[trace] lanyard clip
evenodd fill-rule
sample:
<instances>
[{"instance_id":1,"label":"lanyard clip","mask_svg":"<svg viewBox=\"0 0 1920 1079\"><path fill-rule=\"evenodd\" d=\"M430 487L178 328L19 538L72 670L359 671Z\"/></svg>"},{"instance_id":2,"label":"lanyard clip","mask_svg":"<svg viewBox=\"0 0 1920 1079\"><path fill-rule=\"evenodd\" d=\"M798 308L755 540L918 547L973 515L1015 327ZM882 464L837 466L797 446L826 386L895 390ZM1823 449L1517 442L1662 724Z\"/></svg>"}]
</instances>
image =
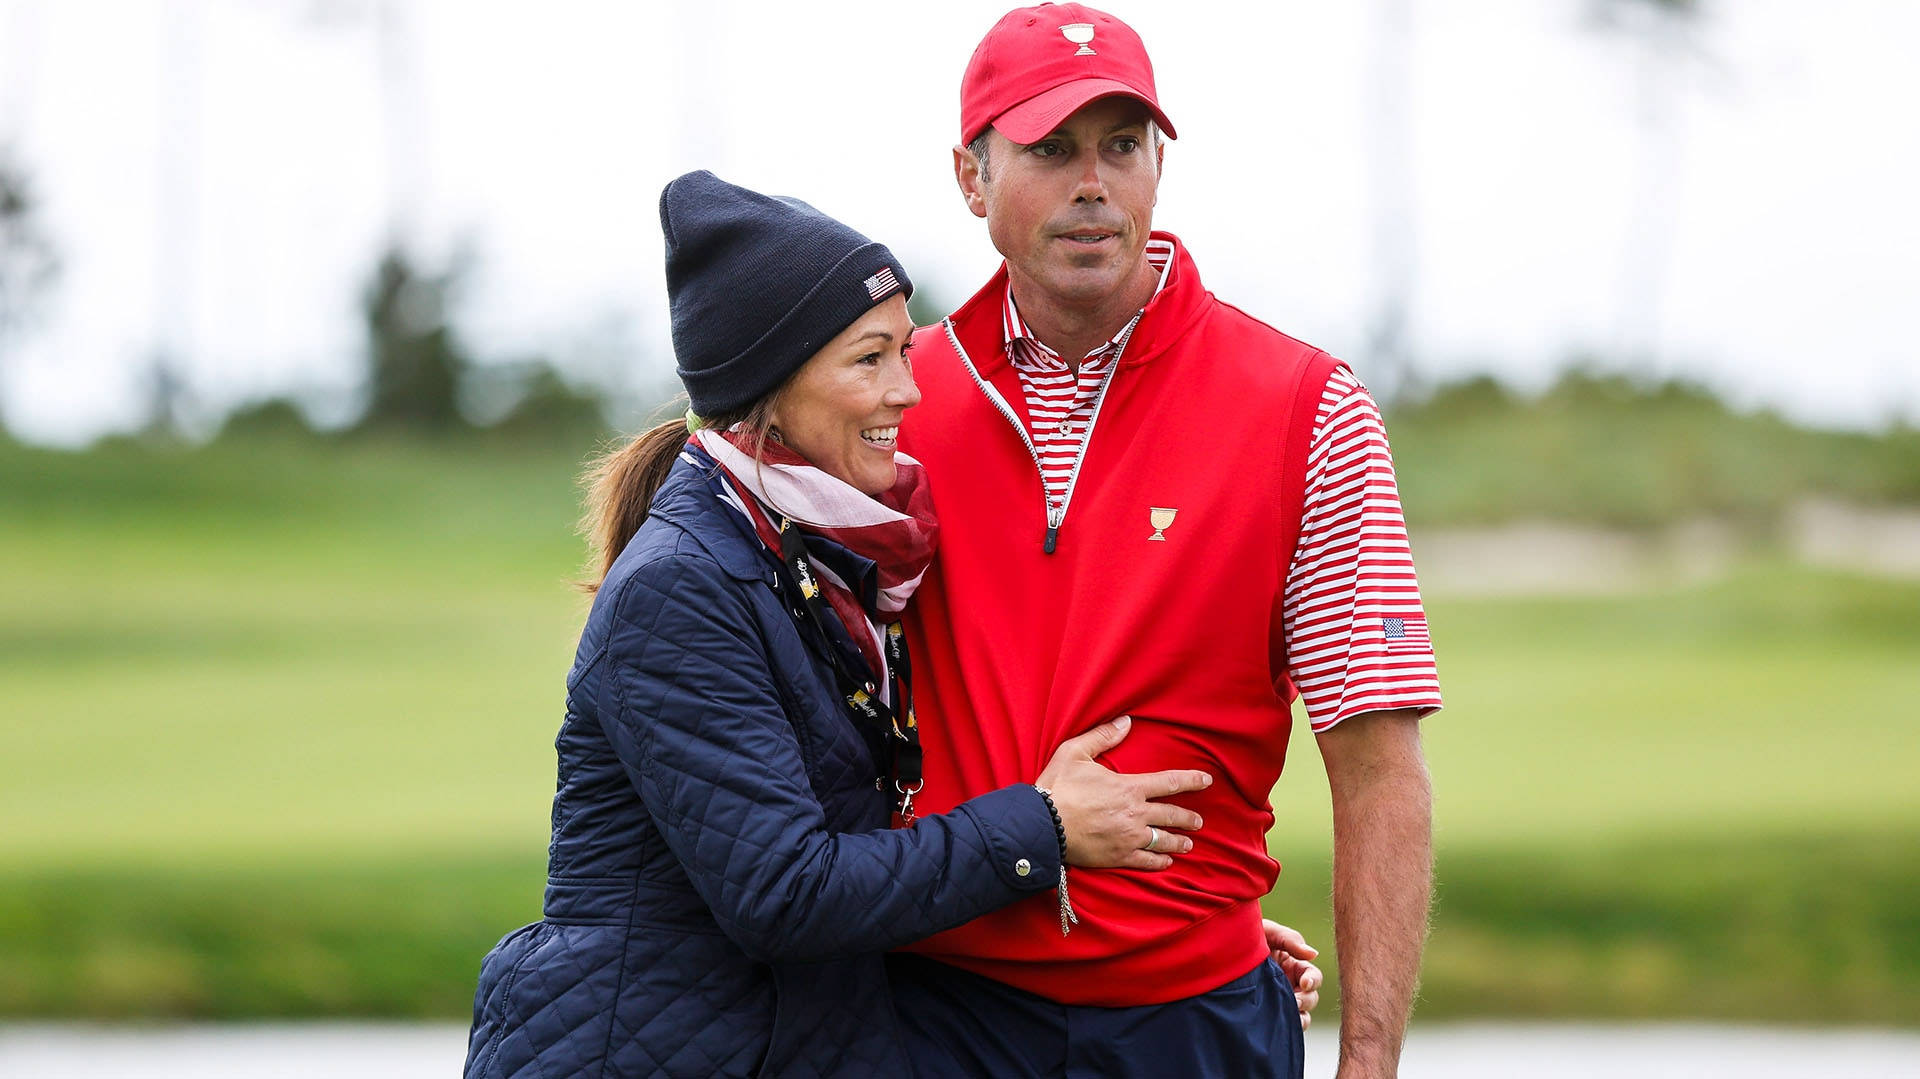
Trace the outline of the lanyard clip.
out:
<instances>
[{"instance_id":1,"label":"lanyard clip","mask_svg":"<svg viewBox=\"0 0 1920 1079\"><path fill-rule=\"evenodd\" d=\"M900 827L910 827L917 818L914 803L914 796L924 788L924 780L919 781L910 788L903 786L896 780L893 786L902 798L897 812Z\"/></svg>"}]
</instances>

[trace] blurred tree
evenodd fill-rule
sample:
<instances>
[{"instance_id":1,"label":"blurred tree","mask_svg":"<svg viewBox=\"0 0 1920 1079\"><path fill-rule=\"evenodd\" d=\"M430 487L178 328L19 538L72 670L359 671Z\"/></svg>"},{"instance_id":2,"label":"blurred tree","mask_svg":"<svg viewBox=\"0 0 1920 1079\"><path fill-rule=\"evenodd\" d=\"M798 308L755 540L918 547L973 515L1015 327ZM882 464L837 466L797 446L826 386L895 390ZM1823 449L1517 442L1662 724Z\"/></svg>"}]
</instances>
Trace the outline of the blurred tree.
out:
<instances>
[{"instance_id":1,"label":"blurred tree","mask_svg":"<svg viewBox=\"0 0 1920 1079\"><path fill-rule=\"evenodd\" d=\"M1399 415L1404 412L1417 413L1424 417L1443 417L1449 422L1470 422L1511 413L1523 407L1521 398L1509 387L1491 374L1475 374L1459 379L1422 387L1418 395L1404 393L1389 411L1389 421L1397 425Z\"/></svg>"},{"instance_id":2,"label":"blurred tree","mask_svg":"<svg viewBox=\"0 0 1920 1079\"><path fill-rule=\"evenodd\" d=\"M503 362L495 361L474 364L466 373L459 388L461 413L470 424L503 434L536 438L583 439L608 433L608 397L595 387L564 378L556 365L542 355Z\"/></svg>"},{"instance_id":3,"label":"blurred tree","mask_svg":"<svg viewBox=\"0 0 1920 1079\"><path fill-rule=\"evenodd\" d=\"M423 275L404 250L392 246L384 252L362 302L369 340L370 398L360 426L440 434L466 425L457 404L457 388L470 363L447 321L446 305L463 272L462 259L440 275Z\"/></svg>"},{"instance_id":4,"label":"blurred tree","mask_svg":"<svg viewBox=\"0 0 1920 1079\"><path fill-rule=\"evenodd\" d=\"M908 304L908 313L915 326L929 326L940 322L953 310L940 295L920 282L916 282L914 294L910 298Z\"/></svg>"},{"instance_id":5,"label":"blurred tree","mask_svg":"<svg viewBox=\"0 0 1920 1079\"><path fill-rule=\"evenodd\" d=\"M272 397L247 404L228 413L217 438L254 441L306 439L316 434L313 425L295 402L285 397Z\"/></svg>"},{"instance_id":6,"label":"blurred tree","mask_svg":"<svg viewBox=\"0 0 1920 1079\"><path fill-rule=\"evenodd\" d=\"M604 435L610 430L604 397L590 390L576 389L565 381L551 364L542 359L524 366L519 399L493 427L502 434L533 440L550 440L562 445L575 444L584 437Z\"/></svg>"},{"instance_id":7,"label":"blurred tree","mask_svg":"<svg viewBox=\"0 0 1920 1079\"><path fill-rule=\"evenodd\" d=\"M188 436L195 400L192 388L180 373L178 362L163 349L153 353L139 381L139 389L144 415L137 433L141 439L150 443L165 444L179 443Z\"/></svg>"},{"instance_id":8,"label":"blurred tree","mask_svg":"<svg viewBox=\"0 0 1920 1079\"><path fill-rule=\"evenodd\" d=\"M1637 12L1647 12L1659 17L1692 18L1701 15L1705 8L1704 0L1593 0L1593 18L1602 25L1616 25L1619 20L1635 18Z\"/></svg>"},{"instance_id":9,"label":"blurred tree","mask_svg":"<svg viewBox=\"0 0 1920 1079\"><path fill-rule=\"evenodd\" d=\"M58 277L60 264L53 245L39 224L37 199L25 170L8 149L0 146L0 365L18 338L33 324Z\"/></svg>"},{"instance_id":10,"label":"blurred tree","mask_svg":"<svg viewBox=\"0 0 1920 1079\"><path fill-rule=\"evenodd\" d=\"M152 342L144 385L146 417L140 433L147 441L166 443L211 433L188 372L197 353L200 222L200 193L204 181L202 156L203 6L173 2L161 24L156 102L166 136L154 143L157 205Z\"/></svg>"},{"instance_id":11,"label":"blurred tree","mask_svg":"<svg viewBox=\"0 0 1920 1079\"><path fill-rule=\"evenodd\" d=\"M1677 224L1679 184L1684 143L1680 112L1682 79L1694 62L1709 59L1698 38L1708 8L1704 0L1588 0L1589 22L1600 31L1622 35L1634 46L1634 111L1641 142L1629 225L1624 235L1614 349L1622 360L1647 368L1654 364Z\"/></svg>"},{"instance_id":12,"label":"blurred tree","mask_svg":"<svg viewBox=\"0 0 1920 1079\"><path fill-rule=\"evenodd\" d=\"M1417 280L1415 162L1412 120L1413 16L1410 0L1373 0L1366 98L1366 133L1371 285L1363 359L1365 378L1374 395L1387 404L1416 395L1420 389L1410 339Z\"/></svg>"}]
</instances>

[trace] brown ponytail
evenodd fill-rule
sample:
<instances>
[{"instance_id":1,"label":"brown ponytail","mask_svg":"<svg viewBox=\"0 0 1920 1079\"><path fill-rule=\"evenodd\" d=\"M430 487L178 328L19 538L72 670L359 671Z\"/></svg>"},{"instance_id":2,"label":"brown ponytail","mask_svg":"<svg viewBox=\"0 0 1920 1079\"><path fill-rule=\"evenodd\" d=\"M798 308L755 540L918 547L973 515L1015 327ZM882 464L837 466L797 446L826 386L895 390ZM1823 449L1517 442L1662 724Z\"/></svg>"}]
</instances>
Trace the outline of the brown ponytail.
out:
<instances>
[{"instance_id":1,"label":"brown ponytail","mask_svg":"<svg viewBox=\"0 0 1920 1079\"><path fill-rule=\"evenodd\" d=\"M676 418L651 428L620 447L606 451L590 461L580 483L586 489L585 510L579 526L589 543L590 577L577 583L582 592L596 593L612 565L648 517L652 500L690 437L685 418ZM753 457L760 459L761 446L772 428L770 416L781 391L777 390L747 408L701 419L702 425L723 430L742 423L752 434Z\"/></svg>"}]
</instances>

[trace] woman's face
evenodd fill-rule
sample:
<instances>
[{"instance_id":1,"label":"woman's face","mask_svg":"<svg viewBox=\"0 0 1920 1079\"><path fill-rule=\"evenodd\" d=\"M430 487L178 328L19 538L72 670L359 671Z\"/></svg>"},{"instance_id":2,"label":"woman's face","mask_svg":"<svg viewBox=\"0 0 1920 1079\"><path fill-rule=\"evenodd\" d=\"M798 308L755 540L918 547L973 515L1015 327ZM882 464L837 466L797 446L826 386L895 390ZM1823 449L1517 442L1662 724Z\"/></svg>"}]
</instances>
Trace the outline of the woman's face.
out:
<instances>
[{"instance_id":1,"label":"woman's face","mask_svg":"<svg viewBox=\"0 0 1920 1079\"><path fill-rule=\"evenodd\" d=\"M896 476L894 454L903 413L921 400L906 354L913 325L907 313L905 296L897 295L871 309L810 358L785 386L770 415L785 445L816 466L872 497L893 488Z\"/></svg>"}]
</instances>

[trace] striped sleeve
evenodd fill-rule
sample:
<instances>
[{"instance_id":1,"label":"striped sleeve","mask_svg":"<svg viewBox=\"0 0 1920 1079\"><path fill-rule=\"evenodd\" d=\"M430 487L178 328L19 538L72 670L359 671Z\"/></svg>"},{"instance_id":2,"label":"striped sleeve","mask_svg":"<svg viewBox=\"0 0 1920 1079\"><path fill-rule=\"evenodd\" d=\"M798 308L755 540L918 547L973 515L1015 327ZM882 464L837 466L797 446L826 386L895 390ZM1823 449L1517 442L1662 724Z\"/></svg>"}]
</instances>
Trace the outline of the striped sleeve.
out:
<instances>
[{"instance_id":1,"label":"striped sleeve","mask_svg":"<svg viewBox=\"0 0 1920 1079\"><path fill-rule=\"evenodd\" d=\"M1323 732L1351 716L1371 711L1412 708L1425 715L1442 706L1436 666L1418 587L1384 425L1375 401L1349 369L1342 365L1327 381L1310 446L1300 538L1284 591L1283 612L1289 676L1300 691L1313 731Z\"/></svg>"}]
</instances>

